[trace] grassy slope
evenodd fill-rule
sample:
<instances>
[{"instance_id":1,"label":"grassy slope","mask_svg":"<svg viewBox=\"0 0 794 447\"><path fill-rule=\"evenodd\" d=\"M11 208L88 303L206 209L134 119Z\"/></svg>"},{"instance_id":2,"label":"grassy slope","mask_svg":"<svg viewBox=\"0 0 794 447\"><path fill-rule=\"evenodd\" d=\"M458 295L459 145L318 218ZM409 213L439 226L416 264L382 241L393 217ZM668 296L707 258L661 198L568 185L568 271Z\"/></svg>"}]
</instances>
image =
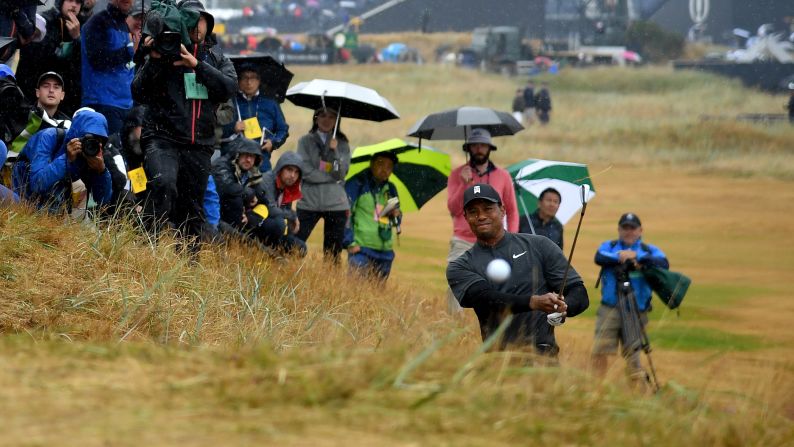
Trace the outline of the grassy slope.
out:
<instances>
[{"instance_id":1,"label":"grassy slope","mask_svg":"<svg viewBox=\"0 0 794 447\"><path fill-rule=\"evenodd\" d=\"M498 445L530 440L570 444L641 444L782 445L792 438L794 357L788 325L794 315L786 279L794 259L788 216L792 215L791 154L794 138L789 127L699 122L699 115L775 111L784 100L755 93L718 78L656 70L589 70L551 79L556 112L551 127L530 129L511 139L500 139L495 159L503 165L528 156L589 162L599 196L588 209L574 263L590 286L597 272L590 259L599 241L614 237L614 220L628 208L643 216L649 241L663 247L676 267L693 277L694 284L680 318L657 307L651 332L657 371L667 386L659 397L635 396L621 384L619 363L609 374L615 381L605 384L586 375L595 306L584 317L570 320L559 333L565 368L531 368L501 354L477 355L478 335L473 316L452 320L443 313L443 272L450 227L443 194L406 220L393 278L383 291L368 283L351 281L342 270L321 263L314 251L308 260L277 265L240 247L204 252L199 265L189 265L167 240L155 249L124 225L99 234L30 215L23 210L0 210L0 379L0 440L11 445L188 445L248 444L264 440L283 445L370 445L435 444ZM507 108L518 81L436 66L296 67L296 81L314 77L345 79L372 86L391 99L404 119L378 124L349 120L342 123L354 146L399 136L424 113L468 103ZM308 127L310 112L287 104L284 109L293 131L287 150ZM432 142L460 160L457 142Z\"/></svg>"}]
</instances>

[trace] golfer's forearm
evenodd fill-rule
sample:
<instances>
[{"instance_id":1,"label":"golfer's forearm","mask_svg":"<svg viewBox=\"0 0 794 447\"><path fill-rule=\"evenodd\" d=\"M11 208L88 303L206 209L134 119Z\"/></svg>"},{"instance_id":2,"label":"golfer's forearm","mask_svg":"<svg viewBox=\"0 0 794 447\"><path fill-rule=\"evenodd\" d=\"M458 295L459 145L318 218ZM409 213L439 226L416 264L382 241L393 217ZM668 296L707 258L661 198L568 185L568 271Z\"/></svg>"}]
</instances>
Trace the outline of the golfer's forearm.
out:
<instances>
[{"instance_id":1,"label":"golfer's forearm","mask_svg":"<svg viewBox=\"0 0 794 447\"><path fill-rule=\"evenodd\" d=\"M492 289L484 280L471 286L466 292L460 303L462 307L469 308L476 306L474 305L500 308L509 307L513 313L526 312L530 311L529 304L529 297L521 295L500 292Z\"/></svg>"},{"instance_id":2,"label":"golfer's forearm","mask_svg":"<svg viewBox=\"0 0 794 447\"><path fill-rule=\"evenodd\" d=\"M572 285L569 285L566 291L564 291L564 296L567 306L567 316L570 317L576 316L586 310L589 306L589 297L587 291L582 282L578 282Z\"/></svg>"}]
</instances>

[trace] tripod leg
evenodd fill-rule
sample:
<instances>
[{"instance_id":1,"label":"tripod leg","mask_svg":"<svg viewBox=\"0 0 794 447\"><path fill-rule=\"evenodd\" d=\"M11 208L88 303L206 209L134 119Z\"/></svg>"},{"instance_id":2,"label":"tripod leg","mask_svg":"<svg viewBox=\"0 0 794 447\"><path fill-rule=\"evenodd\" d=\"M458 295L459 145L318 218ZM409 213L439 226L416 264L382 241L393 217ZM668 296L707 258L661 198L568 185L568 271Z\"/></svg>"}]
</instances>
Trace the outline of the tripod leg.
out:
<instances>
[{"instance_id":1,"label":"tripod leg","mask_svg":"<svg viewBox=\"0 0 794 447\"><path fill-rule=\"evenodd\" d=\"M652 385L655 394L660 388L650 352L651 348L649 340L637 305L635 296L627 277L623 279L623 286L618 288L618 301L620 306L625 306L624 311L625 317L623 330L631 330L634 335L632 338L639 337L639 346L631 346L635 349L637 372L637 379L641 371L643 380ZM651 373L651 377L644 371L639 363L639 349L644 351L648 360ZM630 360L627 356L626 361Z\"/></svg>"},{"instance_id":2,"label":"tripod leg","mask_svg":"<svg viewBox=\"0 0 794 447\"><path fill-rule=\"evenodd\" d=\"M649 351L645 351L651 373L652 384L654 391L654 393L658 393L660 391L660 387L656 373L655 368L653 364L652 357Z\"/></svg>"}]
</instances>

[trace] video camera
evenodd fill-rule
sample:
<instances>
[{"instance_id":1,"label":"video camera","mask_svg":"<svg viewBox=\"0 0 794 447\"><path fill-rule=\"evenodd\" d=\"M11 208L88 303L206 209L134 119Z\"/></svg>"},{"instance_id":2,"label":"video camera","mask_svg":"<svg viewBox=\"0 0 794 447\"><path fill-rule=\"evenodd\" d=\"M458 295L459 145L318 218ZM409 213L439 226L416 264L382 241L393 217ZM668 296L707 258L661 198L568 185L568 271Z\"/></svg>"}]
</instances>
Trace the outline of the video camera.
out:
<instances>
[{"instance_id":1,"label":"video camera","mask_svg":"<svg viewBox=\"0 0 794 447\"><path fill-rule=\"evenodd\" d=\"M181 59L181 49L182 39L180 33L169 30L165 25L161 14L157 11L149 11L146 15L145 28L146 34L152 36L154 40L152 49L158 52L161 56L163 62L172 63Z\"/></svg>"},{"instance_id":2,"label":"video camera","mask_svg":"<svg viewBox=\"0 0 794 447\"><path fill-rule=\"evenodd\" d=\"M87 134L82 137L79 140L81 144L81 150L84 156L88 158L97 156L101 150L107 139L97 135Z\"/></svg>"},{"instance_id":3,"label":"video camera","mask_svg":"<svg viewBox=\"0 0 794 447\"><path fill-rule=\"evenodd\" d=\"M617 265L614 269L616 277L618 282L621 283L628 281L629 279L630 272L635 271L641 271L641 266L634 262L630 261L626 261Z\"/></svg>"}]
</instances>

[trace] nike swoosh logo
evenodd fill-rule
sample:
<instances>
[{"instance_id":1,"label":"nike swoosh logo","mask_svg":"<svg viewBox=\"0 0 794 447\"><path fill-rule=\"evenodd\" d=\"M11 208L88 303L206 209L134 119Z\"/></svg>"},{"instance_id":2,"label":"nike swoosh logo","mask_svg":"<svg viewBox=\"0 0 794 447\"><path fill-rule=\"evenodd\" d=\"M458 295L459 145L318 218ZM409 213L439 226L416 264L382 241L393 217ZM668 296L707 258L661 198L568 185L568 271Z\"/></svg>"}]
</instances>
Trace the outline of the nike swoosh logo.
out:
<instances>
[{"instance_id":1,"label":"nike swoosh logo","mask_svg":"<svg viewBox=\"0 0 794 447\"><path fill-rule=\"evenodd\" d=\"M528 252L525 251L519 254L514 254L512 255L513 259L516 259L522 256Z\"/></svg>"}]
</instances>

